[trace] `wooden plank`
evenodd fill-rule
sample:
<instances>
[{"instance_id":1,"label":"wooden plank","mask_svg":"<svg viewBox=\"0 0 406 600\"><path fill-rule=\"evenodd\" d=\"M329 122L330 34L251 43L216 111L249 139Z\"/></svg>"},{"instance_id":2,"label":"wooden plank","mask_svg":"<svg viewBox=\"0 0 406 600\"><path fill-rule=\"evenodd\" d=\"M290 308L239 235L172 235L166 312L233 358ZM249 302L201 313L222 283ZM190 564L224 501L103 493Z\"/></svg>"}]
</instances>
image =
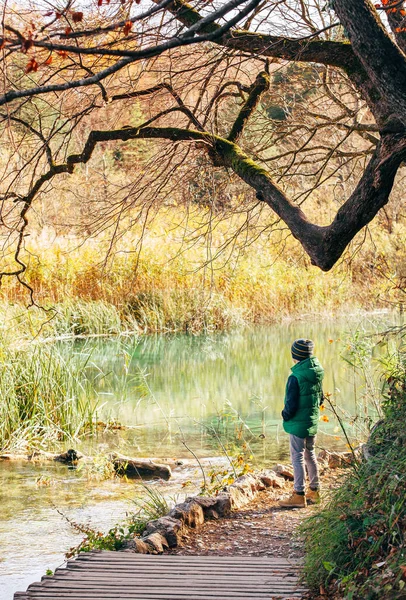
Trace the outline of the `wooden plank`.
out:
<instances>
[{"instance_id":1,"label":"wooden plank","mask_svg":"<svg viewBox=\"0 0 406 600\"><path fill-rule=\"evenodd\" d=\"M301 566L300 561L265 557L182 556L176 555L146 555L110 552L92 552L68 561L66 568L56 570L55 575L43 577L41 582L32 584L26 592L19 592L14 595L15 600L208 600L212 598L218 600L269 600L283 598L302 598L305 590L300 581Z\"/></svg>"},{"instance_id":2,"label":"wooden plank","mask_svg":"<svg viewBox=\"0 0 406 600\"><path fill-rule=\"evenodd\" d=\"M48 589L29 591L27 597L31 599L44 598L78 598L92 598L96 600L106 600L110 598L124 600L128 600L134 598L138 600L156 600L154 599L165 600L175 597L179 600L191 600L192 597L197 599L212 598L222 599L240 598L244 600L268 600L274 596L283 597L289 597L293 596L302 597L306 590L302 588L279 590L269 589L265 592L261 592L256 590L218 590L213 581L212 586L208 586L203 590L188 589L181 591L175 589L153 590L140 588L115 590L111 588L106 590L93 589L89 590L71 590L67 589L61 590Z\"/></svg>"},{"instance_id":3,"label":"wooden plank","mask_svg":"<svg viewBox=\"0 0 406 600\"><path fill-rule=\"evenodd\" d=\"M129 595L115 594L102 596L96 591L89 595L80 594L76 595L63 593L61 594L45 594L43 593L32 595L23 596L23 600L49 600L53 598L56 600L180 600L180 595L174 593L165 597L155 595L151 596L141 595L137 592ZM276 600L278 597L284 600L294 598L303 598L303 592L274 593L270 593L265 596L258 596L255 592L248 594L238 595L234 593L229 596L224 596L215 592L204 592L203 595L197 596L193 594L189 594L183 598L181 600L203 600L208 598L212 598L216 600L228 600L231 598L235 598L239 600Z\"/></svg>"},{"instance_id":4,"label":"wooden plank","mask_svg":"<svg viewBox=\"0 0 406 600\"><path fill-rule=\"evenodd\" d=\"M94 569L69 567L68 571L77 573L79 577L80 573L85 573L90 570L96 572L128 573L133 569L139 572L149 573L154 574L157 570L163 574L186 573L193 572L207 574L208 570L212 573L229 573L232 568L216 567L212 565L193 567L194 566L187 567L174 565L169 567L160 566L158 562L155 567L151 565L146 568L135 564L122 565L114 567L114 566L107 564L104 566L97 565ZM259 568L253 566L252 568L248 567L241 569L237 568L232 571L243 575L252 573L281 572L300 572L300 569L288 566L287 567L279 566L272 568L263 567Z\"/></svg>"},{"instance_id":5,"label":"wooden plank","mask_svg":"<svg viewBox=\"0 0 406 600\"><path fill-rule=\"evenodd\" d=\"M135 588L156 593L163 593L169 589L180 593L186 591L192 590L196 592L205 591L209 586L208 582L195 583L191 580L183 583L183 585L167 583L161 585L144 582L123 585L120 581L108 583L93 583L90 585L86 585L70 582L69 585L53 585L45 586L41 584L32 584L28 590L30 592L46 590L67 590L71 591L78 590L90 590L97 588L100 592L113 589L131 588ZM248 592L253 589L259 593L268 593L270 589L277 591L283 591L289 589L294 590L301 586L294 584L288 585L282 582L279 584L268 584L258 585L253 582L248 582L243 585L231 585L230 582L223 582L221 585L217 580L213 582L217 590L226 591L232 589L244 591Z\"/></svg>"},{"instance_id":6,"label":"wooden plank","mask_svg":"<svg viewBox=\"0 0 406 600\"><path fill-rule=\"evenodd\" d=\"M178 573L161 573L158 569L154 572L150 573L139 572L134 574L117 572L91 572L87 573L69 572L73 575L64 575L56 574L52 579L63 583L67 579L74 579L77 581L85 581L90 580L104 581L119 580L125 582L130 582L134 580L144 579L151 582L157 575L163 581L175 582L185 580L185 578L192 579L196 581L207 581L208 574L217 581L225 580L228 581L233 576L233 580L241 582L249 580L259 582L268 582L274 580L282 581L294 579L298 579L300 573L292 572L275 572L239 574L241 573L215 573L210 571L195 573L186 572ZM47 578L42 581L47 584Z\"/></svg>"},{"instance_id":7,"label":"wooden plank","mask_svg":"<svg viewBox=\"0 0 406 600\"><path fill-rule=\"evenodd\" d=\"M249 556L239 555L233 556L211 555L179 555L175 554L171 555L165 554L159 555L139 554L128 552L100 551L101 552L84 552L74 559L67 561L73 563L89 560L96 561L95 560L112 562L113 561L122 562L126 560L134 561L135 558L138 562L147 561L177 562L178 563L180 559L184 562L201 562L228 563L234 565L239 563L244 564L248 561L254 561L258 564L262 562L269 564L278 563L301 564L303 561L299 559L292 559L261 556Z\"/></svg>"}]
</instances>

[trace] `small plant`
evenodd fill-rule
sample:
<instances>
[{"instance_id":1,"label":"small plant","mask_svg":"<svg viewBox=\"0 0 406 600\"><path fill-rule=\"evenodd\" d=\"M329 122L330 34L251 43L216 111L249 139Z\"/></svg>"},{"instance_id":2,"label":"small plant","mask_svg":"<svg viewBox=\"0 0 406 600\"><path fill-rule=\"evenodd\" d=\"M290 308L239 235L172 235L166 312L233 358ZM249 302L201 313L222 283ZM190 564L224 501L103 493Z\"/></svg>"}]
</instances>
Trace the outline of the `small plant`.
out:
<instances>
[{"instance_id":1,"label":"small plant","mask_svg":"<svg viewBox=\"0 0 406 600\"><path fill-rule=\"evenodd\" d=\"M228 457L230 461L230 467L223 469L212 469L208 472L209 482L203 481L201 487L201 494L208 495L214 495L220 492L224 488L234 482L237 478L250 472L253 470L250 461L251 455L247 456L247 453L244 451L233 457Z\"/></svg>"},{"instance_id":2,"label":"small plant","mask_svg":"<svg viewBox=\"0 0 406 600\"><path fill-rule=\"evenodd\" d=\"M144 494L133 500L137 508L136 512L131 514L120 524L114 526L106 533L101 532L91 527L76 522L70 519L58 510L57 511L71 526L74 530L85 535L84 539L77 546L73 547L66 553L66 557L69 558L76 555L80 552L88 552L96 550L108 550L113 551L120 550L124 546L126 542L141 535L145 529L148 522L165 515L169 512L169 506L165 497L157 490L142 484Z\"/></svg>"},{"instance_id":3,"label":"small plant","mask_svg":"<svg viewBox=\"0 0 406 600\"><path fill-rule=\"evenodd\" d=\"M169 507L168 502L164 495L156 489L155 489L142 483L142 488L144 493L137 498L133 499L132 501L138 508L137 512L131 516L132 523L137 525L140 530L140 534L144 530L147 522L158 518L165 515L169 512Z\"/></svg>"},{"instance_id":4,"label":"small plant","mask_svg":"<svg viewBox=\"0 0 406 600\"><path fill-rule=\"evenodd\" d=\"M102 481L116 477L116 471L113 463L108 456L102 454L98 454L89 462L85 463L83 462L79 464L77 468L77 472L83 471L90 480Z\"/></svg>"}]
</instances>

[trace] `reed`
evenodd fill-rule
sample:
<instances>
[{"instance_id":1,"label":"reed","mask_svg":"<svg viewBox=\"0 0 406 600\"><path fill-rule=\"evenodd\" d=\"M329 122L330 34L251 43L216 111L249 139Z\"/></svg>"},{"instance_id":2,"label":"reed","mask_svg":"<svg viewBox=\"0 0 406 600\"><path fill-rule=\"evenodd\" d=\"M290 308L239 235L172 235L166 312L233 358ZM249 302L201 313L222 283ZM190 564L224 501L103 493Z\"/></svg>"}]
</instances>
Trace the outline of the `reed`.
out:
<instances>
[{"instance_id":1,"label":"reed","mask_svg":"<svg viewBox=\"0 0 406 600\"><path fill-rule=\"evenodd\" d=\"M329 314L350 309L388 308L399 300L399 288L392 272L387 273L387 264L406 259L401 241L404 231L401 225L391 235L376 225L373 241L365 241L350 261L344 261L327 274L311 267L300 246L293 239L272 241L264 235L251 240L246 247L217 256L221 248L241 225L236 217L222 220L211 232L209 245L207 236L194 234L187 240L176 223L183 222L182 210L179 206L175 211L156 216L146 232L136 227L121 236L114 244L106 237L84 239L68 235L47 241L45 232L27 237L28 267L25 280L34 288L36 301L43 306L55 309L54 318L44 327L43 334L54 335L116 333L130 329L142 332L186 331L191 333L227 329L249 323L270 323L304 314ZM3 282L1 297L5 303L19 304L27 301L26 292L13 278ZM202 232L201 217L198 207L195 214L189 217L190 232ZM140 236L144 236L140 253ZM34 314L33 323L39 320ZM108 261L102 260L108 254Z\"/></svg>"},{"instance_id":2,"label":"reed","mask_svg":"<svg viewBox=\"0 0 406 600\"><path fill-rule=\"evenodd\" d=\"M14 349L0 340L1 363L0 368L0 393L2 400L0 404L0 448L14 449L23 446L50 445L63 440L76 438L82 434L93 431L97 420L98 403L91 379L87 375L89 356L75 352L73 346L62 349L56 345L40 345L32 344L22 349Z\"/></svg>"}]
</instances>

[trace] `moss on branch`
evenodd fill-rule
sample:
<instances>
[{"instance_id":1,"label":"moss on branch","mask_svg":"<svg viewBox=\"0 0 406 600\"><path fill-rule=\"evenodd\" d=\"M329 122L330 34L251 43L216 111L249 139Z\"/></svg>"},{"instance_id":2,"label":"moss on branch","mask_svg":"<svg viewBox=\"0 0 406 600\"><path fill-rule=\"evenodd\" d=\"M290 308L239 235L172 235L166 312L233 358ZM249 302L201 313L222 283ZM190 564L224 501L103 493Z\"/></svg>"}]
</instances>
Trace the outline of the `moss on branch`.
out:
<instances>
[{"instance_id":1,"label":"moss on branch","mask_svg":"<svg viewBox=\"0 0 406 600\"><path fill-rule=\"evenodd\" d=\"M270 81L269 73L263 72L259 73L255 81L252 85L249 90L248 98L241 109L237 118L233 125L228 138L230 141L235 142L239 139L248 120L255 110L262 94L269 89Z\"/></svg>"}]
</instances>

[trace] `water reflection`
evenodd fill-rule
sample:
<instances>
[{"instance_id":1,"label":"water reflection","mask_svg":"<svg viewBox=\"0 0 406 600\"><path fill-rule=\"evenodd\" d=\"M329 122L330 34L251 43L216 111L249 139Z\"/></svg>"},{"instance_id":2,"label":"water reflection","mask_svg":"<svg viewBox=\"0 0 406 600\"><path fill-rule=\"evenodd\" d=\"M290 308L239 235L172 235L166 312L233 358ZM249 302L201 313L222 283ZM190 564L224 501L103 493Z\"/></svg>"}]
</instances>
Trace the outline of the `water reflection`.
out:
<instances>
[{"instance_id":1,"label":"water reflection","mask_svg":"<svg viewBox=\"0 0 406 600\"><path fill-rule=\"evenodd\" d=\"M101 453L115 449L130 455L172 458L190 457L189 447L201 458L223 454L219 439L234 443L236 447L246 444L258 465L284 461L288 455L288 440L280 426L285 384L291 366L290 345L296 337L310 337L315 341L317 354L326 371L324 390L332 393L341 407L353 415L368 410L360 405L362 382L340 357L346 333L356 330L360 326L373 327L370 317L316 322L307 321L206 336L151 336L135 340L88 341L75 345L76 352L90 355L91 367L89 376L95 379L100 401L104 405L100 412L100 419L114 418L131 428L124 432L117 431L83 442L79 447L85 452ZM74 520L91 522L97 527L107 529L129 510L128 498L135 493L135 485L118 480L96 483L60 465L36 466L1 463L0 468L0 498L2 509L0 528L0 598L11 600L14 591L25 589L29 583L39 578L47 568L53 569L62 562L64 552L81 539L55 509L60 510ZM320 423L319 447L345 448L337 423L331 417L328 423ZM200 478L195 466L178 471L171 482L157 484L168 494L178 493L185 479ZM41 474L55 481L55 485L39 488L35 482ZM346 423L351 436L357 434L356 424Z\"/></svg>"}]
</instances>

